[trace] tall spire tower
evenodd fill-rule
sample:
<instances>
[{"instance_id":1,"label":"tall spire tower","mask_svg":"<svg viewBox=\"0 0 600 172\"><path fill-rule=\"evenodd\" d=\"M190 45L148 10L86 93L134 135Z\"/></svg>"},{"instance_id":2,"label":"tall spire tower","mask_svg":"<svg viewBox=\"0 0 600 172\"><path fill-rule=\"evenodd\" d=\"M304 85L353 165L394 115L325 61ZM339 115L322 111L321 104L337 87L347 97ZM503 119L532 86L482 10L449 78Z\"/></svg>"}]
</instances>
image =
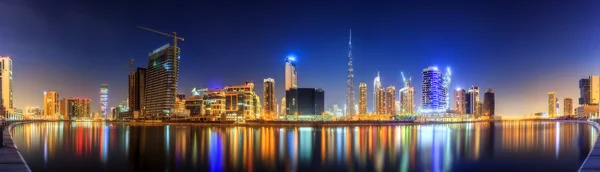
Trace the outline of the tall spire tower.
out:
<instances>
[{"instance_id":1,"label":"tall spire tower","mask_svg":"<svg viewBox=\"0 0 600 172\"><path fill-rule=\"evenodd\" d=\"M354 115L356 114L355 110L354 87L353 82L354 74L353 76L352 57L352 53L351 34L351 30L350 28L349 47L349 52L348 59L349 57L348 68L348 75L347 86L346 105L346 115Z\"/></svg>"}]
</instances>

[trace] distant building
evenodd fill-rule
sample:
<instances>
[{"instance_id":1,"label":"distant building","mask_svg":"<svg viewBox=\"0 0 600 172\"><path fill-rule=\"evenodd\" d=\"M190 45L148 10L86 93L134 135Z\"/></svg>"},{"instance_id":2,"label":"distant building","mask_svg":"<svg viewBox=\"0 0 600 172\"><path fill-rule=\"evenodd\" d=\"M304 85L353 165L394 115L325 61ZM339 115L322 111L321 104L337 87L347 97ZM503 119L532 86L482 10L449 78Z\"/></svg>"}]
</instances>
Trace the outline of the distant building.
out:
<instances>
[{"instance_id":1,"label":"distant building","mask_svg":"<svg viewBox=\"0 0 600 172\"><path fill-rule=\"evenodd\" d=\"M66 102L65 114L65 118L82 117L90 117L91 112L90 99L86 98L64 98L63 101Z\"/></svg>"},{"instance_id":2,"label":"distant building","mask_svg":"<svg viewBox=\"0 0 600 172\"><path fill-rule=\"evenodd\" d=\"M377 75L374 80L373 95L373 113L378 114L379 114L378 105L378 99L379 101L378 92L381 87L382 87L381 84L379 73L378 71L377 74Z\"/></svg>"},{"instance_id":3,"label":"distant building","mask_svg":"<svg viewBox=\"0 0 600 172\"><path fill-rule=\"evenodd\" d=\"M597 115L599 112L599 106L597 105L584 105L576 108L576 113L577 117L584 117L589 118L589 117Z\"/></svg>"},{"instance_id":4,"label":"distant building","mask_svg":"<svg viewBox=\"0 0 600 172\"><path fill-rule=\"evenodd\" d=\"M185 94L177 94L175 103L175 107L174 109L180 110L184 110L185 108L186 97Z\"/></svg>"},{"instance_id":5,"label":"distant building","mask_svg":"<svg viewBox=\"0 0 600 172\"><path fill-rule=\"evenodd\" d=\"M565 97L564 100L564 106L563 104L564 110L564 115L573 115L573 100L571 98Z\"/></svg>"},{"instance_id":6,"label":"distant building","mask_svg":"<svg viewBox=\"0 0 600 172\"><path fill-rule=\"evenodd\" d=\"M275 110L277 105L275 103L276 96L275 95L275 80L272 78L266 78L268 79L264 79L263 86L263 91L264 109L263 111L264 115L271 117L275 117L279 114L276 114Z\"/></svg>"},{"instance_id":7,"label":"distant building","mask_svg":"<svg viewBox=\"0 0 600 172\"><path fill-rule=\"evenodd\" d=\"M454 97L453 104L453 110L454 110L459 114L465 114L466 110L466 91L463 89L456 89L455 91L454 89L453 99Z\"/></svg>"},{"instance_id":8,"label":"distant building","mask_svg":"<svg viewBox=\"0 0 600 172\"><path fill-rule=\"evenodd\" d=\"M389 86L386 88L385 99L385 105L386 113L384 114L392 115L396 115L395 104L396 96L395 91L396 93L396 90L394 86Z\"/></svg>"},{"instance_id":9,"label":"distant building","mask_svg":"<svg viewBox=\"0 0 600 172\"><path fill-rule=\"evenodd\" d=\"M484 92L483 115L486 116L491 116L489 117L495 116L495 97L494 93L492 89L487 89L485 93Z\"/></svg>"},{"instance_id":10,"label":"distant building","mask_svg":"<svg viewBox=\"0 0 600 172\"><path fill-rule=\"evenodd\" d=\"M260 106L259 97L255 94L254 84L251 82L245 82L245 85L227 86L223 89L225 93L225 113L229 116L233 116L239 118L256 118L259 113L260 115L261 104Z\"/></svg>"},{"instance_id":11,"label":"distant building","mask_svg":"<svg viewBox=\"0 0 600 172\"><path fill-rule=\"evenodd\" d=\"M10 109L14 108L13 105L13 80L12 82L13 77L12 75L13 67L11 58L7 56L4 57L0 56L0 74L1 80L0 78L1 86L0 90L1 92L2 104L6 109Z\"/></svg>"},{"instance_id":12,"label":"distant building","mask_svg":"<svg viewBox=\"0 0 600 172\"><path fill-rule=\"evenodd\" d=\"M195 116L204 115L206 114L205 109L204 99L203 95L196 95L188 98L185 102L185 109L189 110L190 112L190 116Z\"/></svg>"},{"instance_id":13,"label":"distant building","mask_svg":"<svg viewBox=\"0 0 600 172\"><path fill-rule=\"evenodd\" d=\"M402 73L403 80L404 82L404 86L403 88L399 90L400 96L400 104L401 113L402 115L413 114L414 112L414 87L412 87L412 77L407 80L404 78L404 74Z\"/></svg>"},{"instance_id":14,"label":"distant building","mask_svg":"<svg viewBox=\"0 0 600 172\"><path fill-rule=\"evenodd\" d=\"M30 107L26 108L26 110L25 115L29 116L30 115L44 115L43 110L41 108L37 107Z\"/></svg>"},{"instance_id":15,"label":"distant building","mask_svg":"<svg viewBox=\"0 0 600 172\"><path fill-rule=\"evenodd\" d=\"M176 98L179 69L179 55L180 49L169 44L167 44L150 53L146 72L145 103L144 101L145 109L145 115L160 116L169 115L171 110L175 108L175 102Z\"/></svg>"},{"instance_id":16,"label":"distant building","mask_svg":"<svg viewBox=\"0 0 600 172\"><path fill-rule=\"evenodd\" d=\"M324 112L324 91L319 88L292 88L286 92L287 114L290 115L322 115Z\"/></svg>"},{"instance_id":17,"label":"distant building","mask_svg":"<svg viewBox=\"0 0 600 172\"><path fill-rule=\"evenodd\" d=\"M367 87L366 83L362 82L359 85L359 109L358 113L361 114L367 114Z\"/></svg>"},{"instance_id":18,"label":"distant building","mask_svg":"<svg viewBox=\"0 0 600 172\"><path fill-rule=\"evenodd\" d=\"M553 118L555 118L557 113L556 110L557 99L556 94L555 92L549 92L548 95L548 117Z\"/></svg>"},{"instance_id":19,"label":"distant building","mask_svg":"<svg viewBox=\"0 0 600 172\"><path fill-rule=\"evenodd\" d=\"M422 73L423 80L422 87L422 111L426 113L431 112L436 112L445 111L447 106L445 103L446 99L446 95L443 83L443 75L441 71L436 67L431 66L424 69Z\"/></svg>"},{"instance_id":20,"label":"distant building","mask_svg":"<svg viewBox=\"0 0 600 172\"><path fill-rule=\"evenodd\" d=\"M477 116L479 116L478 112L480 99L479 98L479 87L475 86L473 86L467 91L465 99L466 100L465 113L467 114L471 114Z\"/></svg>"},{"instance_id":21,"label":"distant building","mask_svg":"<svg viewBox=\"0 0 600 172\"><path fill-rule=\"evenodd\" d=\"M287 103L286 102L286 97L284 97L286 96L282 97L281 104L281 114L279 114L283 116L287 115L287 111L288 109L286 107Z\"/></svg>"},{"instance_id":22,"label":"distant building","mask_svg":"<svg viewBox=\"0 0 600 172\"><path fill-rule=\"evenodd\" d=\"M297 79L296 62L296 58L292 56L288 56L286 59L285 64L285 89L286 91L292 88L297 88Z\"/></svg>"},{"instance_id":23,"label":"distant building","mask_svg":"<svg viewBox=\"0 0 600 172\"><path fill-rule=\"evenodd\" d=\"M101 114L103 118L108 118L109 113L108 100L108 84L101 84L100 89L100 110L102 114Z\"/></svg>"},{"instance_id":24,"label":"distant building","mask_svg":"<svg viewBox=\"0 0 600 172\"><path fill-rule=\"evenodd\" d=\"M377 88L377 89L375 98L376 102L375 106L376 108L375 114L386 114L385 97L385 93L386 93L384 88L381 87Z\"/></svg>"},{"instance_id":25,"label":"distant building","mask_svg":"<svg viewBox=\"0 0 600 172\"><path fill-rule=\"evenodd\" d=\"M138 116L143 114L144 106L145 108L146 80L146 69L144 68L138 68L136 69L135 69L134 73L129 76L129 84L128 82L129 89L128 93L130 94L128 96L130 112L135 116L136 113Z\"/></svg>"},{"instance_id":26,"label":"distant building","mask_svg":"<svg viewBox=\"0 0 600 172\"><path fill-rule=\"evenodd\" d=\"M45 115L54 115L59 112L59 104L58 99L59 101L59 95L57 92L50 90L44 92L44 109Z\"/></svg>"}]
</instances>

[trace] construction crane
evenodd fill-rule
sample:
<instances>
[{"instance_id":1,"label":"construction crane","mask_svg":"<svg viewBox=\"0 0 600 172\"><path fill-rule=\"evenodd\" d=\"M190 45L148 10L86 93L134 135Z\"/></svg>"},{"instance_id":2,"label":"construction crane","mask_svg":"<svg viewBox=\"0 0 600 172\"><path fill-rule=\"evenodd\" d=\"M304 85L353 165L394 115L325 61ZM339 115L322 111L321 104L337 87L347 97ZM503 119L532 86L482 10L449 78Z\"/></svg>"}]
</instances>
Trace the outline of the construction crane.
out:
<instances>
[{"instance_id":1,"label":"construction crane","mask_svg":"<svg viewBox=\"0 0 600 172\"><path fill-rule=\"evenodd\" d=\"M179 40L184 41L184 38L182 37L178 37L176 32L173 32L173 35L172 35L162 32L148 28L144 27L137 25L139 26L135 26L138 28L149 31L160 34L166 36L172 37L173 38L174 46L175 47L177 47L177 41Z\"/></svg>"}]
</instances>

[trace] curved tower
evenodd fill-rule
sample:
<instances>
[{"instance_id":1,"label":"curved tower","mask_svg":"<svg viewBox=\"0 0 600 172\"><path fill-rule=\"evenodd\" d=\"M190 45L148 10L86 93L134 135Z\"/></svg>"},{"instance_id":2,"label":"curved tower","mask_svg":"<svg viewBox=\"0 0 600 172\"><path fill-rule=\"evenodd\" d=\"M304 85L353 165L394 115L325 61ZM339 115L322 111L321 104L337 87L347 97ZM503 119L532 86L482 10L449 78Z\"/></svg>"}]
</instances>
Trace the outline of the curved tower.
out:
<instances>
[{"instance_id":1,"label":"curved tower","mask_svg":"<svg viewBox=\"0 0 600 172\"><path fill-rule=\"evenodd\" d=\"M378 97L377 92L380 87L381 89L381 84L380 79L379 72L377 72L377 78L376 76L374 80L373 95L373 112L376 113L377 111L377 95Z\"/></svg>"}]
</instances>

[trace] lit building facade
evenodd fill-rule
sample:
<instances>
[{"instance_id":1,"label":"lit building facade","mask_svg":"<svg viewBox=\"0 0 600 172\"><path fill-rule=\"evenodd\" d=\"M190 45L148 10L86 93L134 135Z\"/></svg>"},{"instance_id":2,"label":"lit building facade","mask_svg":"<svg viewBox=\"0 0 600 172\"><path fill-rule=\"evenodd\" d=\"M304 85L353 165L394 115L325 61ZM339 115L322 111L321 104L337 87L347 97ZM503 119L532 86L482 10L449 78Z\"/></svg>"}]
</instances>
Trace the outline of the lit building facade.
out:
<instances>
[{"instance_id":1,"label":"lit building facade","mask_svg":"<svg viewBox=\"0 0 600 172\"><path fill-rule=\"evenodd\" d=\"M573 100L571 98L565 97L564 100L564 106L563 104L564 111L564 115L573 115Z\"/></svg>"},{"instance_id":2,"label":"lit building facade","mask_svg":"<svg viewBox=\"0 0 600 172\"><path fill-rule=\"evenodd\" d=\"M185 94L177 94L175 104L175 109L180 110L184 110L185 108L186 98Z\"/></svg>"},{"instance_id":3,"label":"lit building facade","mask_svg":"<svg viewBox=\"0 0 600 172\"><path fill-rule=\"evenodd\" d=\"M100 109L102 117L107 118L110 112L109 113L108 100L108 84L101 84L100 89Z\"/></svg>"},{"instance_id":4,"label":"lit building facade","mask_svg":"<svg viewBox=\"0 0 600 172\"><path fill-rule=\"evenodd\" d=\"M276 97L275 96L275 80L272 78L266 78L268 79L264 79L263 86L263 93L264 107L263 114L270 117L275 117L279 114L276 114L276 106L277 106L275 102Z\"/></svg>"},{"instance_id":5,"label":"lit building facade","mask_svg":"<svg viewBox=\"0 0 600 172\"><path fill-rule=\"evenodd\" d=\"M395 106L396 94L395 95L396 90L394 86L389 86L386 88L385 99L385 105L386 113L384 114L392 115L396 115L396 110Z\"/></svg>"},{"instance_id":6,"label":"lit building facade","mask_svg":"<svg viewBox=\"0 0 600 172\"><path fill-rule=\"evenodd\" d=\"M599 112L599 106L597 105L583 105L581 106L576 108L575 112L578 118L579 117L585 117L589 118L590 117L598 114Z\"/></svg>"},{"instance_id":7,"label":"lit building facade","mask_svg":"<svg viewBox=\"0 0 600 172\"><path fill-rule=\"evenodd\" d=\"M287 115L287 111L286 104L287 106L286 101L286 97L284 96L281 101L281 114L279 115L283 115L281 116Z\"/></svg>"},{"instance_id":8,"label":"lit building facade","mask_svg":"<svg viewBox=\"0 0 600 172\"><path fill-rule=\"evenodd\" d=\"M297 79L296 62L296 58L292 56L288 56L286 59L285 64L285 89L286 91L292 88L297 88Z\"/></svg>"},{"instance_id":9,"label":"lit building facade","mask_svg":"<svg viewBox=\"0 0 600 172\"><path fill-rule=\"evenodd\" d=\"M324 107L324 90L317 88L292 88L286 92L287 114L290 115L321 115L325 112Z\"/></svg>"},{"instance_id":10,"label":"lit building facade","mask_svg":"<svg viewBox=\"0 0 600 172\"><path fill-rule=\"evenodd\" d=\"M159 116L169 115L171 110L175 108L175 103L177 92L177 88L179 69L179 55L180 49L169 44L167 44L150 53L146 73L145 108L144 115Z\"/></svg>"},{"instance_id":11,"label":"lit building facade","mask_svg":"<svg viewBox=\"0 0 600 172\"><path fill-rule=\"evenodd\" d=\"M443 75L441 71L436 67L431 66L424 69L422 73L423 80L422 87L422 111L427 113L428 112L438 112L445 111L447 107L445 103L446 99L446 95L445 90L443 83Z\"/></svg>"},{"instance_id":12,"label":"lit building facade","mask_svg":"<svg viewBox=\"0 0 600 172\"><path fill-rule=\"evenodd\" d=\"M44 115L43 111L44 110L38 107L27 107L26 110L25 114L29 116L30 115L34 115L38 116L40 115Z\"/></svg>"},{"instance_id":13,"label":"lit building facade","mask_svg":"<svg viewBox=\"0 0 600 172\"><path fill-rule=\"evenodd\" d=\"M384 88L382 87L378 87L380 88L377 88L375 100L376 100L375 105L376 109L375 114L386 114L386 110L385 101L386 101L385 96L386 92Z\"/></svg>"},{"instance_id":14,"label":"lit building facade","mask_svg":"<svg viewBox=\"0 0 600 172\"><path fill-rule=\"evenodd\" d=\"M91 112L90 99L86 98L70 98L72 99L67 99L67 105L68 113L70 117L90 117Z\"/></svg>"},{"instance_id":15,"label":"lit building facade","mask_svg":"<svg viewBox=\"0 0 600 172\"><path fill-rule=\"evenodd\" d=\"M0 56L0 75L1 79L0 80L1 84L2 104L6 109L10 109L14 108L13 105L13 99L12 68L12 60L7 56L4 57Z\"/></svg>"},{"instance_id":16,"label":"lit building facade","mask_svg":"<svg viewBox=\"0 0 600 172\"><path fill-rule=\"evenodd\" d=\"M480 109L479 104L480 106L480 100L479 95L480 91L479 87L475 86L472 86L467 92L465 98L466 102L465 109L465 114L471 114L476 116L480 116L481 114L478 113L478 109Z\"/></svg>"},{"instance_id":17,"label":"lit building facade","mask_svg":"<svg viewBox=\"0 0 600 172\"><path fill-rule=\"evenodd\" d=\"M378 106L378 92L381 87L382 87L381 84L379 72L377 72L377 75L374 80L373 95L373 113L378 114L379 114Z\"/></svg>"},{"instance_id":18,"label":"lit building facade","mask_svg":"<svg viewBox=\"0 0 600 172\"><path fill-rule=\"evenodd\" d=\"M367 87L366 83L362 82L359 85L359 114L367 114Z\"/></svg>"},{"instance_id":19,"label":"lit building facade","mask_svg":"<svg viewBox=\"0 0 600 172\"><path fill-rule=\"evenodd\" d=\"M463 89L455 89L453 95L453 110L457 112L455 113L461 114L465 114L466 110L466 91Z\"/></svg>"},{"instance_id":20,"label":"lit building facade","mask_svg":"<svg viewBox=\"0 0 600 172\"><path fill-rule=\"evenodd\" d=\"M412 77L411 77L407 80L404 76L404 72L401 72L404 84L404 87L399 90L400 98L400 107L401 113L402 115L413 114L414 112L414 87L412 87Z\"/></svg>"},{"instance_id":21,"label":"lit building facade","mask_svg":"<svg viewBox=\"0 0 600 172\"><path fill-rule=\"evenodd\" d=\"M242 118L249 119L253 119L257 117L260 113L261 106L259 101L259 97L255 93L255 88L253 82L245 82L244 85L231 86L227 86L223 89L225 93L225 112L227 116L232 117L237 117L238 119Z\"/></svg>"},{"instance_id":22,"label":"lit building facade","mask_svg":"<svg viewBox=\"0 0 600 172\"><path fill-rule=\"evenodd\" d=\"M488 116L490 117L495 116L495 95L492 89L487 89L485 93L484 94L483 110L483 114L484 116Z\"/></svg>"},{"instance_id":23,"label":"lit building facade","mask_svg":"<svg viewBox=\"0 0 600 172\"><path fill-rule=\"evenodd\" d=\"M59 113L59 104L58 99L59 101L59 95L57 92L50 90L44 92L44 115L54 115L57 113Z\"/></svg>"},{"instance_id":24,"label":"lit building facade","mask_svg":"<svg viewBox=\"0 0 600 172\"><path fill-rule=\"evenodd\" d=\"M556 93L554 92L549 92L548 95L548 117L552 118L556 117L557 112L556 110L557 100Z\"/></svg>"},{"instance_id":25,"label":"lit building facade","mask_svg":"<svg viewBox=\"0 0 600 172\"><path fill-rule=\"evenodd\" d=\"M579 81L580 96L579 100L579 104L581 105L590 105L590 82L589 78L584 78Z\"/></svg>"},{"instance_id":26,"label":"lit building facade","mask_svg":"<svg viewBox=\"0 0 600 172\"><path fill-rule=\"evenodd\" d=\"M598 105L600 101L600 76L591 76L589 77L590 85L590 96L589 94L590 100L590 104L594 105Z\"/></svg>"}]
</instances>

